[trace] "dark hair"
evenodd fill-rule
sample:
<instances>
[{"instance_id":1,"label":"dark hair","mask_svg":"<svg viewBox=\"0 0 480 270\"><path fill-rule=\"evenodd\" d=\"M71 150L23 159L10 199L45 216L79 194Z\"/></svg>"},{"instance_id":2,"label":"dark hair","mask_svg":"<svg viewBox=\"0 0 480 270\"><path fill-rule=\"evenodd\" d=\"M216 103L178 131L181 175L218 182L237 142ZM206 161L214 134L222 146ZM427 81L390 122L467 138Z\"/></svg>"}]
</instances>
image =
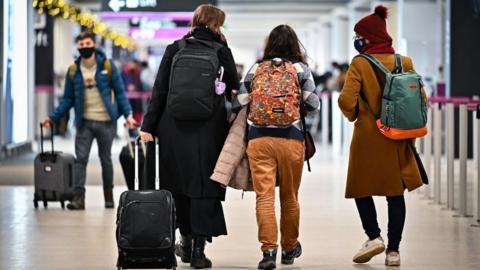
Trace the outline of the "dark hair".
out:
<instances>
[{"instance_id":1,"label":"dark hair","mask_svg":"<svg viewBox=\"0 0 480 270\"><path fill-rule=\"evenodd\" d=\"M286 25L279 25L272 30L268 38L267 43L265 47L264 54L264 59L269 59L277 57L282 58L294 62L301 62L306 63L305 57L300 48L300 42L294 30L290 26Z\"/></svg>"},{"instance_id":2,"label":"dark hair","mask_svg":"<svg viewBox=\"0 0 480 270\"><path fill-rule=\"evenodd\" d=\"M82 32L75 38L75 42L76 42L89 38L93 41L95 42L95 34L92 32L84 31L86 32Z\"/></svg>"}]
</instances>

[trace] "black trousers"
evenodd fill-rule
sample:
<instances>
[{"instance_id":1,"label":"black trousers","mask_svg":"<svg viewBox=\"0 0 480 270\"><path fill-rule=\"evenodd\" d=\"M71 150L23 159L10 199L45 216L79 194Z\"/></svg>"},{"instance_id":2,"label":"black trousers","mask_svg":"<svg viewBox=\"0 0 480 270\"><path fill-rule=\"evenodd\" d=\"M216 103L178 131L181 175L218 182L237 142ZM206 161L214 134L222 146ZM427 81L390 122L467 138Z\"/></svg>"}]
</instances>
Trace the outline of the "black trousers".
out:
<instances>
[{"instance_id":1,"label":"black trousers","mask_svg":"<svg viewBox=\"0 0 480 270\"><path fill-rule=\"evenodd\" d=\"M406 210L404 196L396 196L392 197L387 197L388 207L388 245L387 250L392 251L398 251L400 242L401 241L406 215ZM377 215L373 198L371 197L366 197L364 198L359 198L355 199L357 207L361 220L363 228L368 236L370 240L372 240L380 236L381 231L377 221Z\"/></svg>"}]
</instances>

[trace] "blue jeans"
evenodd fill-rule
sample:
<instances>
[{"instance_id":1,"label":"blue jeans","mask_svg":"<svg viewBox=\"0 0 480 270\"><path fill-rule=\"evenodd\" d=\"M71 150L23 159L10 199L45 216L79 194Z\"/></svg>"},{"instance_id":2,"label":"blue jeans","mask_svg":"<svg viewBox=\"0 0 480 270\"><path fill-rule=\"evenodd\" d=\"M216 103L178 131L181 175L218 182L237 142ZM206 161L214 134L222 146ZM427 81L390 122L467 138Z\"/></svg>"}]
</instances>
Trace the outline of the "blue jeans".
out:
<instances>
[{"instance_id":1,"label":"blue jeans","mask_svg":"<svg viewBox=\"0 0 480 270\"><path fill-rule=\"evenodd\" d=\"M86 169L93 140L97 139L98 150L102 168L102 173L103 187L104 191L111 191L113 188L113 166L111 156L111 149L114 138L116 134L116 122L104 122L85 120L83 124L78 128L75 140L76 163L75 172L75 181L74 192L85 193L86 173Z\"/></svg>"}]
</instances>

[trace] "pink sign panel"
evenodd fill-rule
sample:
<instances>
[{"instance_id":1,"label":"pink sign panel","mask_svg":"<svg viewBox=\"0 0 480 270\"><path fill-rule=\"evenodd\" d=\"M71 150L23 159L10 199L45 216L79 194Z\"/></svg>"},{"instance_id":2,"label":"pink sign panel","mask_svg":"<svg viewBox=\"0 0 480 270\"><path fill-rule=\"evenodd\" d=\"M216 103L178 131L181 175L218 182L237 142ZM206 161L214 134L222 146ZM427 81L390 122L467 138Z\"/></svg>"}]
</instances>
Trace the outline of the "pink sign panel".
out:
<instances>
[{"instance_id":1,"label":"pink sign panel","mask_svg":"<svg viewBox=\"0 0 480 270\"><path fill-rule=\"evenodd\" d=\"M154 29L149 29L131 28L128 33L129 36L135 40L149 40L153 39L160 40L172 40L179 39L186 35L190 29L189 27L179 27L177 28L165 28L153 30Z\"/></svg>"}]
</instances>

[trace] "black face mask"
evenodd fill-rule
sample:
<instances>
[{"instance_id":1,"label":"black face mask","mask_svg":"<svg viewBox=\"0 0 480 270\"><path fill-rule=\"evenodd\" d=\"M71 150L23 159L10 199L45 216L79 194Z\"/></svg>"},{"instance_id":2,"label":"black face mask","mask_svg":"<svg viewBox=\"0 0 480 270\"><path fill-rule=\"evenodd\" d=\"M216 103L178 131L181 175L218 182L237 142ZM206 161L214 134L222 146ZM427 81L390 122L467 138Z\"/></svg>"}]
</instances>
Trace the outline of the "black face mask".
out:
<instances>
[{"instance_id":1,"label":"black face mask","mask_svg":"<svg viewBox=\"0 0 480 270\"><path fill-rule=\"evenodd\" d=\"M79 53L80 53L81 57L86 58L90 58L93 54L95 51L95 47L86 47L78 49Z\"/></svg>"},{"instance_id":2,"label":"black face mask","mask_svg":"<svg viewBox=\"0 0 480 270\"><path fill-rule=\"evenodd\" d=\"M363 48L367 45L366 40L362 38L363 39L356 39L354 42L354 46L356 50L360 53L362 52Z\"/></svg>"}]
</instances>

